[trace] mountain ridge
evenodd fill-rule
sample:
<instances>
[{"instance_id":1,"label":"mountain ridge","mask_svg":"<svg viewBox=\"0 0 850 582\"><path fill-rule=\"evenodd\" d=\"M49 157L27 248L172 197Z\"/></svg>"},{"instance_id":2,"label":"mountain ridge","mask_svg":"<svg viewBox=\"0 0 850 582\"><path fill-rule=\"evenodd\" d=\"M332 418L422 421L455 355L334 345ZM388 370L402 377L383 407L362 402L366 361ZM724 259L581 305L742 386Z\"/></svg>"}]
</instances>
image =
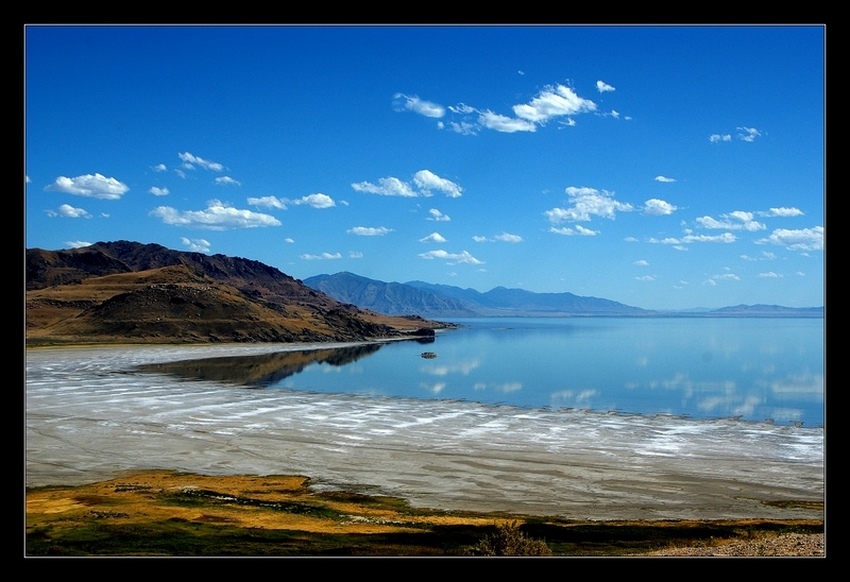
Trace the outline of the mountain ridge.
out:
<instances>
[{"instance_id":1,"label":"mountain ridge","mask_svg":"<svg viewBox=\"0 0 850 582\"><path fill-rule=\"evenodd\" d=\"M598 297L580 296L569 292L555 293L541 293L498 286L485 292L464 288L415 280L404 283L389 283L364 277L348 272L323 274L305 278L303 283L339 300L343 300L363 308L394 315L415 313L429 318L506 316L555 317L559 316L630 317L823 317L824 307L793 308L774 305L742 305L713 309L687 310L649 310Z\"/></svg>"}]
</instances>

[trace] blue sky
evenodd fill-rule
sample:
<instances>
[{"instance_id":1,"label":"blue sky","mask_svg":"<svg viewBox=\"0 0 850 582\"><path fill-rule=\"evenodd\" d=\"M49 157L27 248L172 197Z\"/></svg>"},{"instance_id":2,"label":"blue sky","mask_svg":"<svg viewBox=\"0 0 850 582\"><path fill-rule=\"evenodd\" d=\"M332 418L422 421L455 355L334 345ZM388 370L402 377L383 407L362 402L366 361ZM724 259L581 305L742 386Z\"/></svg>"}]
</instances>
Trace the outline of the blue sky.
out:
<instances>
[{"instance_id":1,"label":"blue sky","mask_svg":"<svg viewBox=\"0 0 850 582\"><path fill-rule=\"evenodd\" d=\"M497 286L601 297L648 309L679 309L762 303L801 307L824 305L825 171L825 27L815 26L31 26L25 28L25 246L56 250L116 239L259 260L297 278L346 271L385 281L420 280L486 291Z\"/></svg>"}]
</instances>

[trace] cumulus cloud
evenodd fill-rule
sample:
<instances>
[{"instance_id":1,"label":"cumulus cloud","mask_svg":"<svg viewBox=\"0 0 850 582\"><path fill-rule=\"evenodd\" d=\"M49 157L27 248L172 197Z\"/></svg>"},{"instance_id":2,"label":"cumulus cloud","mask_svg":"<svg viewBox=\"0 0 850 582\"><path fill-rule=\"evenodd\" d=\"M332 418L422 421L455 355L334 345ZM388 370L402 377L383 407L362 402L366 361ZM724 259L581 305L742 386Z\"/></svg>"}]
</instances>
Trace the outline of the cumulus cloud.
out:
<instances>
[{"instance_id":1,"label":"cumulus cloud","mask_svg":"<svg viewBox=\"0 0 850 582\"><path fill-rule=\"evenodd\" d=\"M287 207L285 200L272 196L266 196L262 197L249 197L247 200L248 203L254 206L281 209L286 209Z\"/></svg>"},{"instance_id":2,"label":"cumulus cloud","mask_svg":"<svg viewBox=\"0 0 850 582\"><path fill-rule=\"evenodd\" d=\"M600 80L596 81L596 88L600 93L616 91L614 87Z\"/></svg>"},{"instance_id":3,"label":"cumulus cloud","mask_svg":"<svg viewBox=\"0 0 850 582\"><path fill-rule=\"evenodd\" d=\"M778 207L774 208L771 208L767 211L763 211L759 212L759 215L769 217L791 217L802 216L804 215L803 211L795 207Z\"/></svg>"},{"instance_id":4,"label":"cumulus cloud","mask_svg":"<svg viewBox=\"0 0 850 582\"><path fill-rule=\"evenodd\" d=\"M218 177L214 180L216 184L221 185L242 185L238 181L234 179L229 176L224 176L222 177Z\"/></svg>"},{"instance_id":5,"label":"cumulus cloud","mask_svg":"<svg viewBox=\"0 0 850 582\"><path fill-rule=\"evenodd\" d=\"M314 193L295 200L290 200L289 202L295 205L307 205L319 209L331 208L335 206L335 201L329 196L323 193Z\"/></svg>"},{"instance_id":6,"label":"cumulus cloud","mask_svg":"<svg viewBox=\"0 0 850 582\"><path fill-rule=\"evenodd\" d=\"M89 246L94 243L86 241L65 241L64 245L69 248L81 248Z\"/></svg>"},{"instance_id":7,"label":"cumulus cloud","mask_svg":"<svg viewBox=\"0 0 850 582\"><path fill-rule=\"evenodd\" d=\"M749 127L737 127L737 130L740 132L737 137L743 141L751 142L762 135L760 131L755 128Z\"/></svg>"},{"instance_id":8,"label":"cumulus cloud","mask_svg":"<svg viewBox=\"0 0 850 582\"><path fill-rule=\"evenodd\" d=\"M773 231L769 237L756 241L757 244L771 244L783 246L790 250L810 251L823 250L825 231L823 226L816 226L818 227L803 229L777 229Z\"/></svg>"},{"instance_id":9,"label":"cumulus cloud","mask_svg":"<svg viewBox=\"0 0 850 582\"><path fill-rule=\"evenodd\" d=\"M483 236L473 236L473 240L476 242L499 242L518 243L523 241L523 238L519 235L507 233L501 233L490 238Z\"/></svg>"},{"instance_id":10,"label":"cumulus cloud","mask_svg":"<svg viewBox=\"0 0 850 582\"><path fill-rule=\"evenodd\" d=\"M473 256L465 250L460 253L450 253L444 250L436 250L418 254L420 258L431 260L434 259L442 259L447 261L450 265L462 263L465 264L483 264L483 262Z\"/></svg>"},{"instance_id":11,"label":"cumulus cloud","mask_svg":"<svg viewBox=\"0 0 850 582\"><path fill-rule=\"evenodd\" d=\"M666 177L662 175L659 175L654 178L655 182L656 181L664 183L671 183L676 182L676 180L672 178Z\"/></svg>"},{"instance_id":12,"label":"cumulus cloud","mask_svg":"<svg viewBox=\"0 0 850 582\"><path fill-rule=\"evenodd\" d=\"M185 248L186 248L190 251L195 252L207 253L211 250L211 245L208 240L202 239L190 239L182 236L181 241Z\"/></svg>"},{"instance_id":13,"label":"cumulus cloud","mask_svg":"<svg viewBox=\"0 0 850 582\"><path fill-rule=\"evenodd\" d=\"M452 181L439 176L429 170L425 169L414 173L412 185L396 177L387 177L379 179L377 184L365 181L351 184L352 188L357 191L387 196L416 197L431 197L434 190L439 191L452 198L460 197L462 193L462 187Z\"/></svg>"},{"instance_id":14,"label":"cumulus cloud","mask_svg":"<svg viewBox=\"0 0 850 582\"><path fill-rule=\"evenodd\" d=\"M758 277L763 278L781 278L784 277L780 274L775 273L775 272L770 271L768 272L760 273L759 272Z\"/></svg>"},{"instance_id":15,"label":"cumulus cloud","mask_svg":"<svg viewBox=\"0 0 850 582\"><path fill-rule=\"evenodd\" d=\"M395 177L387 177L378 179L378 184L374 184L366 181L351 184L352 188L356 191L387 196L416 197L417 193L405 182Z\"/></svg>"},{"instance_id":16,"label":"cumulus cloud","mask_svg":"<svg viewBox=\"0 0 850 582\"><path fill-rule=\"evenodd\" d=\"M437 209L433 208L428 210L430 216L426 218L427 220L438 221L451 221L450 217L444 214Z\"/></svg>"},{"instance_id":17,"label":"cumulus cloud","mask_svg":"<svg viewBox=\"0 0 850 582\"><path fill-rule=\"evenodd\" d=\"M680 238L672 237L667 237L663 239L648 238L647 242L655 244L676 245L683 245L691 243L718 243L727 244L735 242L737 238L734 234L728 232L718 235L698 235L688 234Z\"/></svg>"},{"instance_id":18,"label":"cumulus cloud","mask_svg":"<svg viewBox=\"0 0 850 582\"><path fill-rule=\"evenodd\" d=\"M648 266L649 264L649 262L645 260L641 259L642 260L637 260L633 262L634 265L639 266Z\"/></svg>"},{"instance_id":19,"label":"cumulus cloud","mask_svg":"<svg viewBox=\"0 0 850 582\"><path fill-rule=\"evenodd\" d=\"M475 135L482 129L488 129L504 133L533 132L553 119L558 119L565 125L571 126L575 124L574 116L584 113L595 112L597 107L593 101L580 97L572 88L562 84L547 86L529 101L512 106L513 115L507 115L488 108L477 108L464 103L443 107L401 94L396 95L395 106L397 110L418 110L433 117L444 117L450 113L454 118L438 122L438 128L446 128L465 135ZM599 81L596 88L601 92L614 91L613 87ZM618 113L612 112L612 116L619 117Z\"/></svg>"},{"instance_id":20,"label":"cumulus cloud","mask_svg":"<svg viewBox=\"0 0 850 582\"><path fill-rule=\"evenodd\" d=\"M732 141L732 136L729 134L713 134L709 136L709 140L711 143L730 142Z\"/></svg>"},{"instance_id":21,"label":"cumulus cloud","mask_svg":"<svg viewBox=\"0 0 850 582\"><path fill-rule=\"evenodd\" d=\"M156 172L163 172L167 170L167 168L165 164L160 163L152 167L153 171Z\"/></svg>"},{"instance_id":22,"label":"cumulus cloud","mask_svg":"<svg viewBox=\"0 0 850 582\"><path fill-rule=\"evenodd\" d=\"M421 242L430 242L443 243L448 241L438 232L434 232L418 240Z\"/></svg>"},{"instance_id":23,"label":"cumulus cloud","mask_svg":"<svg viewBox=\"0 0 850 582\"><path fill-rule=\"evenodd\" d=\"M310 254L304 254L300 255L300 258L306 260L332 260L341 259L342 257L341 253L331 253L325 252L318 255Z\"/></svg>"},{"instance_id":24,"label":"cumulus cloud","mask_svg":"<svg viewBox=\"0 0 850 582\"><path fill-rule=\"evenodd\" d=\"M435 103L421 99L417 96L409 96L402 93L396 93L393 98L393 105L396 111L408 110L430 118L442 118L446 112L444 107Z\"/></svg>"},{"instance_id":25,"label":"cumulus cloud","mask_svg":"<svg viewBox=\"0 0 850 582\"><path fill-rule=\"evenodd\" d=\"M647 215L655 216L664 215L669 215L676 211L677 207L665 201L658 199L650 199L645 202L643 213Z\"/></svg>"},{"instance_id":26,"label":"cumulus cloud","mask_svg":"<svg viewBox=\"0 0 850 582\"><path fill-rule=\"evenodd\" d=\"M224 166L220 163L209 161L194 155L188 152L178 153L179 159L183 162L182 166L187 169L195 169L196 166L209 170L219 172L224 170Z\"/></svg>"},{"instance_id":27,"label":"cumulus cloud","mask_svg":"<svg viewBox=\"0 0 850 582\"><path fill-rule=\"evenodd\" d=\"M113 200L120 199L130 188L112 176L108 178L98 173L79 176L72 178L60 176L51 184L47 186L45 190L101 199L108 199Z\"/></svg>"},{"instance_id":28,"label":"cumulus cloud","mask_svg":"<svg viewBox=\"0 0 850 582\"><path fill-rule=\"evenodd\" d=\"M370 227L359 226L351 228L347 232L348 234L352 234L360 236L383 236L393 231L393 229L385 227Z\"/></svg>"},{"instance_id":29,"label":"cumulus cloud","mask_svg":"<svg viewBox=\"0 0 850 582\"><path fill-rule=\"evenodd\" d=\"M432 190L437 190L443 192L449 197L456 198L462 196L462 188L455 183L447 179L438 176L429 170L425 169L417 172L414 176L413 180L416 185L424 195L430 195Z\"/></svg>"},{"instance_id":30,"label":"cumulus cloud","mask_svg":"<svg viewBox=\"0 0 850 582\"><path fill-rule=\"evenodd\" d=\"M754 213L743 211L733 211L733 212L721 215L722 221L709 216L697 217L696 222L705 229L744 230L752 232L766 229L766 225L754 220Z\"/></svg>"},{"instance_id":31,"label":"cumulus cloud","mask_svg":"<svg viewBox=\"0 0 850 582\"><path fill-rule=\"evenodd\" d=\"M614 199L614 193L603 190L602 191L586 187L568 187L565 191L572 206L568 208L554 208L544 213L550 221L556 223L564 221L590 221L592 217L597 216L613 220L617 211L632 211L633 207L629 204L620 202Z\"/></svg>"},{"instance_id":32,"label":"cumulus cloud","mask_svg":"<svg viewBox=\"0 0 850 582\"><path fill-rule=\"evenodd\" d=\"M91 218L91 215L85 210L81 208L76 208L66 204L61 204L57 210L48 210L47 214L52 217L77 218Z\"/></svg>"},{"instance_id":33,"label":"cumulus cloud","mask_svg":"<svg viewBox=\"0 0 850 582\"><path fill-rule=\"evenodd\" d=\"M321 193L310 194L298 199L279 198L274 196L254 197L248 197L247 202L253 206L273 208L285 210L290 205L307 205L319 209L331 208L335 206L335 201L328 195Z\"/></svg>"},{"instance_id":34,"label":"cumulus cloud","mask_svg":"<svg viewBox=\"0 0 850 582\"><path fill-rule=\"evenodd\" d=\"M214 230L224 230L240 228L251 228L273 226L278 226L282 223L271 215L235 208L218 200L210 200L206 209L197 211L180 211L172 207L160 206L150 212L151 216L161 219L166 224Z\"/></svg>"},{"instance_id":35,"label":"cumulus cloud","mask_svg":"<svg viewBox=\"0 0 850 582\"><path fill-rule=\"evenodd\" d=\"M515 105L513 109L516 116L537 124L544 124L554 117L568 116L586 112L592 112L596 110L596 104L589 100L579 97L572 88L562 85L547 87L527 104Z\"/></svg>"},{"instance_id":36,"label":"cumulus cloud","mask_svg":"<svg viewBox=\"0 0 850 582\"><path fill-rule=\"evenodd\" d=\"M154 186L147 191L154 196L166 196L170 193L168 189L164 187L162 188Z\"/></svg>"},{"instance_id":37,"label":"cumulus cloud","mask_svg":"<svg viewBox=\"0 0 850 582\"><path fill-rule=\"evenodd\" d=\"M535 132L537 127L533 121L513 118L490 111L482 111L479 117L480 126L504 133L527 132Z\"/></svg>"},{"instance_id":38,"label":"cumulus cloud","mask_svg":"<svg viewBox=\"0 0 850 582\"><path fill-rule=\"evenodd\" d=\"M549 231L558 234L566 236L595 236L599 234L599 231L595 231L584 227L580 225L576 225L572 228L568 227L550 227Z\"/></svg>"}]
</instances>

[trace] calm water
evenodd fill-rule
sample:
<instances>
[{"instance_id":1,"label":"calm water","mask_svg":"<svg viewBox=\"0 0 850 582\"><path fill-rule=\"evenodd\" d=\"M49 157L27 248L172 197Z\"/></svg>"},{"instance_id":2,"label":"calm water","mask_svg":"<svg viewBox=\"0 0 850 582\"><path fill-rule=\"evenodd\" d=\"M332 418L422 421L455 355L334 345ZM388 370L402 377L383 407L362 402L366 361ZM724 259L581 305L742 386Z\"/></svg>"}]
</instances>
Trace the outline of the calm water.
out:
<instances>
[{"instance_id":1,"label":"calm water","mask_svg":"<svg viewBox=\"0 0 850 582\"><path fill-rule=\"evenodd\" d=\"M409 341L347 348L199 360L149 366L152 370L205 379L234 382L256 388L430 399L451 399L536 408L589 410L627 414L683 416L693 418L737 418L750 421L822 427L824 422L824 331L822 319L588 318L584 319L486 318L457 320L463 328L439 333L434 343L425 344ZM423 359L422 352L435 352L437 358Z\"/></svg>"}]
</instances>

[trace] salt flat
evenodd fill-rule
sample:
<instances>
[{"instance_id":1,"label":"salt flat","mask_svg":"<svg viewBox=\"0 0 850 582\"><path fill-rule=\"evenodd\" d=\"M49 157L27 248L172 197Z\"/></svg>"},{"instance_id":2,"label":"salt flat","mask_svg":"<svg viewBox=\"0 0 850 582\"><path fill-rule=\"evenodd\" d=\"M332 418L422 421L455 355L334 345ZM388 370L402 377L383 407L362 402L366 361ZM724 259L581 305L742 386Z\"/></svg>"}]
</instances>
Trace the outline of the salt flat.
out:
<instances>
[{"instance_id":1,"label":"salt flat","mask_svg":"<svg viewBox=\"0 0 850 582\"><path fill-rule=\"evenodd\" d=\"M620 519L823 518L823 510L805 504L824 500L824 429L724 420L714 421L484 405L473 402L370 397L359 395L306 393L275 389L254 389L208 381L181 380L171 376L136 372L138 364L330 347L334 344L209 345L205 346L132 346L28 349L26 355L26 486L77 484L110 478L123 471L156 468L211 474L301 474L313 477L317 489L342 488L404 497L416 506L561 516L573 519Z\"/></svg>"}]
</instances>

